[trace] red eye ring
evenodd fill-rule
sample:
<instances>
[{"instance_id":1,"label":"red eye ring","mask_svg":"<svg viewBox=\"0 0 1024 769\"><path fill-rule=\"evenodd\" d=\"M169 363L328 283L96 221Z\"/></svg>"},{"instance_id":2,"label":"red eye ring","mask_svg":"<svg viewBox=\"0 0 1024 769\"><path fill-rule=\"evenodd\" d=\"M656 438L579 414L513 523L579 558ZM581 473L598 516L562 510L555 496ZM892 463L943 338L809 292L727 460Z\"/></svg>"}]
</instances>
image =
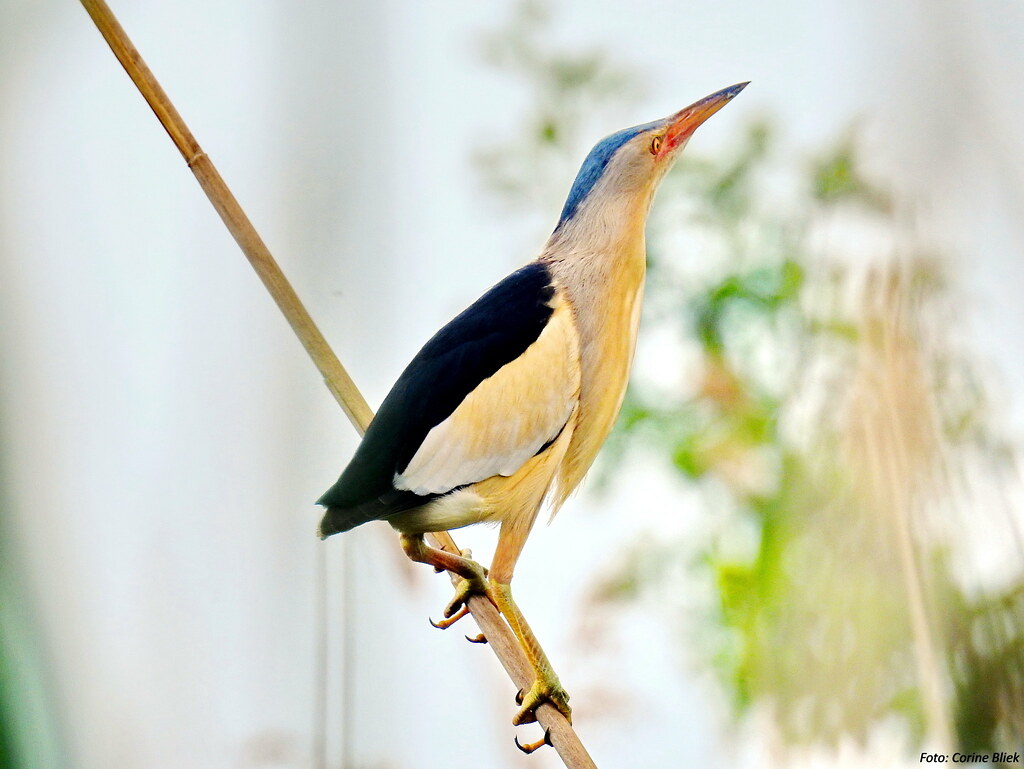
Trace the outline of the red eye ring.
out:
<instances>
[{"instance_id":1,"label":"red eye ring","mask_svg":"<svg viewBox=\"0 0 1024 769\"><path fill-rule=\"evenodd\" d=\"M657 155L661 148L663 140L663 136L656 136L652 139L650 147L650 151L652 155Z\"/></svg>"}]
</instances>

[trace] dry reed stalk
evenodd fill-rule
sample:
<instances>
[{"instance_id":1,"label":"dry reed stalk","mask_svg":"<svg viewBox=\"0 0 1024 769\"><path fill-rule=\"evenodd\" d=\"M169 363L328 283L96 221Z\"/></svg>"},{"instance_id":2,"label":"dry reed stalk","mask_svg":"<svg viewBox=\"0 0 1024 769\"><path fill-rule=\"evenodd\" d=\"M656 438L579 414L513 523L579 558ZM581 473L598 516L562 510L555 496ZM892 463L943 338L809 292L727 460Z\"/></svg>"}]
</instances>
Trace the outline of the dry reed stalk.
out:
<instances>
[{"instance_id":1,"label":"dry reed stalk","mask_svg":"<svg viewBox=\"0 0 1024 769\"><path fill-rule=\"evenodd\" d=\"M208 156L204 152L104 0L80 0L104 38L177 147L202 188L322 375L326 385L359 433L364 433L373 416L373 412L318 328L252 224ZM518 689L528 689L533 681L533 671L510 629L494 606L485 597L475 596L468 601L470 611L508 675ZM556 708L546 703L537 708L537 720L549 733L551 743L568 769L597 769L594 763L571 726ZM433 545L458 554L459 549L447 531L431 535ZM454 584L459 577L450 575Z\"/></svg>"},{"instance_id":2,"label":"dry reed stalk","mask_svg":"<svg viewBox=\"0 0 1024 769\"><path fill-rule=\"evenodd\" d=\"M862 328L858 370L854 380L850 412L857 427L852 432L858 435L848 458L853 466L863 465L861 476L869 479L867 491L881 519L892 527L908 610L918 678L929 735L940 750L948 752L953 748L952 722L934 624L929 614L924 571L912 531L912 514L922 503L923 489L934 476L941 452L941 440L935 427L937 420L923 363L924 350L908 325L914 307L907 267L898 264L881 268L872 274L862 304L860 324Z\"/></svg>"}]
</instances>

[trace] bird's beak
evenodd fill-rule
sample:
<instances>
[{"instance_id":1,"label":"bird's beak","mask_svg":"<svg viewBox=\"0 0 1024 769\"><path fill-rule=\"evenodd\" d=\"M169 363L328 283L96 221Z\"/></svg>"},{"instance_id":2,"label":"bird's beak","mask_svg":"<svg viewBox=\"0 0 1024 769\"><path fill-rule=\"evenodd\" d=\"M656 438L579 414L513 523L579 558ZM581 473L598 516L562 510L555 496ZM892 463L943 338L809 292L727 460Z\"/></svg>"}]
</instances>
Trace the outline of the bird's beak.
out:
<instances>
[{"instance_id":1,"label":"bird's beak","mask_svg":"<svg viewBox=\"0 0 1024 769\"><path fill-rule=\"evenodd\" d=\"M728 87L706 97L683 109L667 119L668 128L658 157L663 157L673 154L675 150L682 146L699 126L742 91L750 81Z\"/></svg>"}]
</instances>

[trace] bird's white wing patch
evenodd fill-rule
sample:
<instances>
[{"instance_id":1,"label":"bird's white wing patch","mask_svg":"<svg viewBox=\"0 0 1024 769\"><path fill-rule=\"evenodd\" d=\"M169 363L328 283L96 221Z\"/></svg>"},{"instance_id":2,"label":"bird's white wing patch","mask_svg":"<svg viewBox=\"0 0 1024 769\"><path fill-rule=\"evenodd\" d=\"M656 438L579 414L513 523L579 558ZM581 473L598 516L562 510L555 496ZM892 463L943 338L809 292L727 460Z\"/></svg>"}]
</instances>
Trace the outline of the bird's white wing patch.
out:
<instances>
[{"instance_id":1,"label":"bird's white wing patch","mask_svg":"<svg viewBox=\"0 0 1024 769\"><path fill-rule=\"evenodd\" d=\"M570 309L561 295L557 293L553 301L554 311L538 339L518 358L508 363L474 389L447 419L431 430L403 472L394 477L394 488L423 495L438 494L497 475L511 476L546 444L555 439L569 418L578 401L580 385L579 358L577 336Z\"/></svg>"}]
</instances>

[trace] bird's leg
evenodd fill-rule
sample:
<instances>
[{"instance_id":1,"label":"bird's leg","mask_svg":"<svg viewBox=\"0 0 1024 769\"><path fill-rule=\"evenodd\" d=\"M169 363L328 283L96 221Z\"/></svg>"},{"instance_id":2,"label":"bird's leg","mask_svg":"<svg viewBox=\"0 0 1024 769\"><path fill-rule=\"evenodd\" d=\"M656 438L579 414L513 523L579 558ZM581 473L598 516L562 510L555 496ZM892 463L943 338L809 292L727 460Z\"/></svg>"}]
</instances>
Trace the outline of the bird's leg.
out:
<instances>
[{"instance_id":1,"label":"bird's leg","mask_svg":"<svg viewBox=\"0 0 1024 769\"><path fill-rule=\"evenodd\" d=\"M510 583L514 566L533 520L526 526L503 523L489 579L493 591L495 604L510 626L535 673L535 678L529 689L521 690L517 696L517 703L520 707L513 719L514 726L536 721L535 711L543 702L550 702L571 724L571 709L568 703L569 696L563 687L538 641L512 596Z\"/></svg>"},{"instance_id":2,"label":"bird's leg","mask_svg":"<svg viewBox=\"0 0 1024 769\"><path fill-rule=\"evenodd\" d=\"M468 551L464 551L460 556L427 545L422 534L414 535L402 534L400 539L404 551L411 560L431 565L434 569L452 572L462 578L457 585L455 595L444 609L444 619L439 622L431 620L431 624L440 629L448 628L468 613L467 599L473 594L486 595L493 603L495 600L487 580L487 570L477 562L471 559Z\"/></svg>"},{"instance_id":3,"label":"bird's leg","mask_svg":"<svg viewBox=\"0 0 1024 769\"><path fill-rule=\"evenodd\" d=\"M571 709L568 703L569 696L563 687L532 630L513 599L509 584L496 581L492 577L491 586L494 591L497 608L506 619L526 655L535 674L535 678L530 688L522 691L517 696L517 703L521 706L513 718L513 725L520 725L536 721L535 711L543 702L549 702L557 708L571 724Z\"/></svg>"}]
</instances>

